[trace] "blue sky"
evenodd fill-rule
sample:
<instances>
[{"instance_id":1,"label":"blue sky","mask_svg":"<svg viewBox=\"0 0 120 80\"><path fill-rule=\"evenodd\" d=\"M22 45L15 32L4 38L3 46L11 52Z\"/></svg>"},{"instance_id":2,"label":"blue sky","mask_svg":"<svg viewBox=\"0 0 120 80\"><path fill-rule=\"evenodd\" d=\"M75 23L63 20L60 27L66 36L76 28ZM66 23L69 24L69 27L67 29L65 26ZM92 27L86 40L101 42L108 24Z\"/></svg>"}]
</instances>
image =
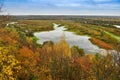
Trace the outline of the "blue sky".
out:
<instances>
[{"instance_id":1,"label":"blue sky","mask_svg":"<svg viewBox=\"0 0 120 80\"><path fill-rule=\"evenodd\" d=\"M4 0L5 1L4 4L4 10L10 14L13 15L115 15L120 16L120 0ZM1 2L2 0L0 0Z\"/></svg>"}]
</instances>

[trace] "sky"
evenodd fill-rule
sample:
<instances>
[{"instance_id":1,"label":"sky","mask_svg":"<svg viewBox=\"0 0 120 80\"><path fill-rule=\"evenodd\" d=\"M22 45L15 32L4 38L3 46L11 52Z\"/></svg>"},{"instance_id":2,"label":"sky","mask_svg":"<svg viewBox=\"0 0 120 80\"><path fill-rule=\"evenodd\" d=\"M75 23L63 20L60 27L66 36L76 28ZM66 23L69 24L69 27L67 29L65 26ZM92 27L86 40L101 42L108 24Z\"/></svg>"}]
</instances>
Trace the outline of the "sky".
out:
<instances>
[{"instance_id":1,"label":"sky","mask_svg":"<svg viewBox=\"0 0 120 80\"><path fill-rule=\"evenodd\" d=\"M107 15L116 16L120 16L120 0L4 0L4 4L3 13L8 13L12 15L105 15L109 16ZM3 0L0 0L0 4L3 1Z\"/></svg>"}]
</instances>

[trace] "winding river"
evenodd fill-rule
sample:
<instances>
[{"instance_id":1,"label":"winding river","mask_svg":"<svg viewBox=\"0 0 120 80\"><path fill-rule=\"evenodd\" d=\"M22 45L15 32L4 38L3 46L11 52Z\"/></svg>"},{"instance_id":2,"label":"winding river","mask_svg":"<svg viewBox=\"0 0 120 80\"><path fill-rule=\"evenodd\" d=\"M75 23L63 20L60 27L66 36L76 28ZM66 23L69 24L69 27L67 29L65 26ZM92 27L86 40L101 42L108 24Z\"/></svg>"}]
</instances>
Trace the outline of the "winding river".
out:
<instances>
[{"instance_id":1,"label":"winding river","mask_svg":"<svg viewBox=\"0 0 120 80\"><path fill-rule=\"evenodd\" d=\"M66 30L65 26L60 26L60 28L58 24L54 24L54 30L41 32L35 32L34 35L35 36L39 39L37 42L38 44L42 44L46 41L53 41L55 43L59 42L62 36L64 35L66 40L70 45L70 47L75 45L79 47L80 48L84 49L85 53L99 53L104 56L108 55L107 54L107 53L115 55L117 52L114 50L108 50L102 49L95 45L90 42L89 39L91 37L85 36L77 35L72 32L66 31L64 30ZM15 24L18 22L10 22L12 23L8 23L7 26L10 24ZM116 25L118 26L115 27L120 28L120 26Z\"/></svg>"},{"instance_id":2,"label":"winding river","mask_svg":"<svg viewBox=\"0 0 120 80\"><path fill-rule=\"evenodd\" d=\"M74 46L75 45L79 47L79 48L83 48L86 53L98 53L103 52L103 49L102 49L95 45L90 42L89 39L91 37L86 36L82 36L74 34L73 32L65 31L66 30L65 26L62 26L58 27L59 25L58 24L54 24L54 30L51 31L39 32L34 33L34 37L35 36L40 39L36 42L39 44L43 44L43 42L48 41L53 41L55 43L59 42L59 41L63 35L65 36L66 40L70 45L70 46Z\"/></svg>"}]
</instances>

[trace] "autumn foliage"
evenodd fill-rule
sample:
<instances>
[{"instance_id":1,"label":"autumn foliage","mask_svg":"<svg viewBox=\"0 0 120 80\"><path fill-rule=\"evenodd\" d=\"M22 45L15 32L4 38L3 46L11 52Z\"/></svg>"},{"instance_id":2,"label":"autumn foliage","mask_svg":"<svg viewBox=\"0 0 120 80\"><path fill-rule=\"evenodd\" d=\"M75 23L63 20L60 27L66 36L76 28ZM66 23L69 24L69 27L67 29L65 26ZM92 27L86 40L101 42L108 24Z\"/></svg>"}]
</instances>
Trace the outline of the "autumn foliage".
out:
<instances>
[{"instance_id":1,"label":"autumn foliage","mask_svg":"<svg viewBox=\"0 0 120 80\"><path fill-rule=\"evenodd\" d=\"M120 75L119 77L120 71L120 57L115 55L113 56L111 55L103 56L99 54L85 54L83 49L78 49L80 48L76 46L70 47L69 45L65 39L65 37L64 35L58 43L54 43L50 41L46 42L45 41L43 45L40 45L36 44L32 36L26 35L28 34L23 31L19 30L17 27L13 28L9 27L1 27L0 30L0 80L120 80ZM111 49L111 47L102 42L97 39L92 39L98 44L99 44L107 49Z\"/></svg>"},{"instance_id":2,"label":"autumn foliage","mask_svg":"<svg viewBox=\"0 0 120 80\"><path fill-rule=\"evenodd\" d=\"M96 44L102 48L109 50L114 48L110 47L112 46L96 38L92 38L90 39L92 43L93 42L95 44Z\"/></svg>"}]
</instances>

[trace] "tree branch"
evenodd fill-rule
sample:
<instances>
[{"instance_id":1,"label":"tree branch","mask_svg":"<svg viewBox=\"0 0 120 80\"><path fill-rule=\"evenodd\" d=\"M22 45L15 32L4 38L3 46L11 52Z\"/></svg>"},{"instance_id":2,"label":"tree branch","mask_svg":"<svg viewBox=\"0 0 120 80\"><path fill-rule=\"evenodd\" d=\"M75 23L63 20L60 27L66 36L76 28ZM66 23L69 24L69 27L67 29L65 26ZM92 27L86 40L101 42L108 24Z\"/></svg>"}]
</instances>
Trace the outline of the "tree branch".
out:
<instances>
[{"instance_id":1,"label":"tree branch","mask_svg":"<svg viewBox=\"0 0 120 80\"><path fill-rule=\"evenodd\" d=\"M0 12L2 12L2 9L4 4L4 0L1 0L0 3Z\"/></svg>"}]
</instances>

